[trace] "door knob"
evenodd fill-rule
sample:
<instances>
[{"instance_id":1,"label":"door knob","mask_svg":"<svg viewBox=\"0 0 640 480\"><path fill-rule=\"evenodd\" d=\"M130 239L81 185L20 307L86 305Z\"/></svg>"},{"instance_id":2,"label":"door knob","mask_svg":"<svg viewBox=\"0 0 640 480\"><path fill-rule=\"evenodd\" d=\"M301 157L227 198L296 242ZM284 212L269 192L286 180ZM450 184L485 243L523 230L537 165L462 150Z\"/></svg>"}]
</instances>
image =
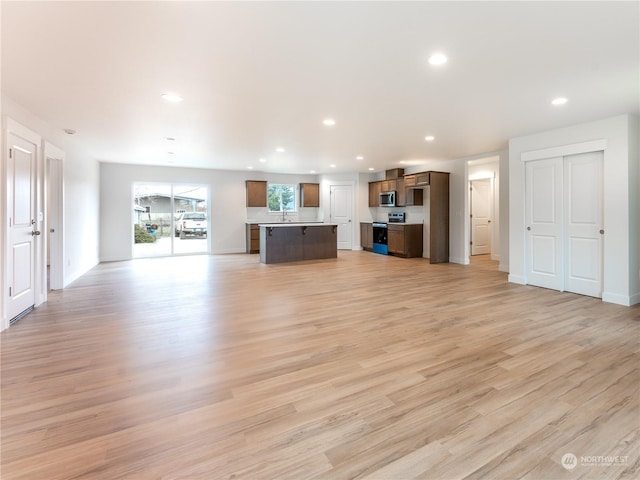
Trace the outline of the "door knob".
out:
<instances>
[{"instance_id":1,"label":"door knob","mask_svg":"<svg viewBox=\"0 0 640 480\"><path fill-rule=\"evenodd\" d=\"M41 232L36 230L37 231L33 231L31 232L32 236L37 236L41 235Z\"/></svg>"},{"instance_id":2,"label":"door knob","mask_svg":"<svg viewBox=\"0 0 640 480\"><path fill-rule=\"evenodd\" d=\"M605 233L603 229L602 228L599 232L600 234L604 234Z\"/></svg>"},{"instance_id":3,"label":"door knob","mask_svg":"<svg viewBox=\"0 0 640 480\"><path fill-rule=\"evenodd\" d=\"M531 227L527 227L527 230L530 231L531 229Z\"/></svg>"}]
</instances>

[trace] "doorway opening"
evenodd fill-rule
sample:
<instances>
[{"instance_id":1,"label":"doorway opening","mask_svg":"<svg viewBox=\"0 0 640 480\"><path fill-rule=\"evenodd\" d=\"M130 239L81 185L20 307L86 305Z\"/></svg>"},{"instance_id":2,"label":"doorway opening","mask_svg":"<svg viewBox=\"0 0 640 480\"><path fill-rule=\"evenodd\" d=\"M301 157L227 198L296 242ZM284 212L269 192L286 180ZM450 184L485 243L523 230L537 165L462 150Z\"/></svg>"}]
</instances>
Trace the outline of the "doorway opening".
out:
<instances>
[{"instance_id":1,"label":"doorway opening","mask_svg":"<svg viewBox=\"0 0 640 480\"><path fill-rule=\"evenodd\" d=\"M146 183L135 183L133 189L133 258L209 253L208 202L209 193L207 187L199 185L189 185Z\"/></svg>"},{"instance_id":2,"label":"doorway opening","mask_svg":"<svg viewBox=\"0 0 640 480\"><path fill-rule=\"evenodd\" d=\"M468 206L469 217L466 223L467 237L468 242L466 252L467 261L475 266L481 263L486 267L491 267L499 270L499 201L499 156L483 158L467 161L468 199Z\"/></svg>"}]
</instances>

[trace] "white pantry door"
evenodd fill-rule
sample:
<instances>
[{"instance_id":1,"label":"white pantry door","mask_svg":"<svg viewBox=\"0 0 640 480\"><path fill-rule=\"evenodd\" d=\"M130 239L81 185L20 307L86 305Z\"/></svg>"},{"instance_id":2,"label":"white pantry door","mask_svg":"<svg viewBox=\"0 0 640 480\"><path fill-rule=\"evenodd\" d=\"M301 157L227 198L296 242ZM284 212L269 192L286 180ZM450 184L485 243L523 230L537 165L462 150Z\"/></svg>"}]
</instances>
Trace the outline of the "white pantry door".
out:
<instances>
[{"instance_id":1,"label":"white pantry door","mask_svg":"<svg viewBox=\"0 0 640 480\"><path fill-rule=\"evenodd\" d=\"M35 303L36 253L35 245L36 239L39 234L36 213L36 165L39 143L23 138L10 130L7 135L8 150L7 175L7 204L8 238L7 261L9 294L7 304L7 318L11 320L33 307Z\"/></svg>"},{"instance_id":2,"label":"white pantry door","mask_svg":"<svg viewBox=\"0 0 640 480\"><path fill-rule=\"evenodd\" d=\"M353 226L352 219L352 187L349 185L330 185L330 222L338 225L337 230L337 249L352 250L352 245Z\"/></svg>"},{"instance_id":3,"label":"white pantry door","mask_svg":"<svg viewBox=\"0 0 640 480\"><path fill-rule=\"evenodd\" d=\"M491 179L471 180L471 224L472 228L471 232L471 255L491 254Z\"/></svg>"}]
</instances>

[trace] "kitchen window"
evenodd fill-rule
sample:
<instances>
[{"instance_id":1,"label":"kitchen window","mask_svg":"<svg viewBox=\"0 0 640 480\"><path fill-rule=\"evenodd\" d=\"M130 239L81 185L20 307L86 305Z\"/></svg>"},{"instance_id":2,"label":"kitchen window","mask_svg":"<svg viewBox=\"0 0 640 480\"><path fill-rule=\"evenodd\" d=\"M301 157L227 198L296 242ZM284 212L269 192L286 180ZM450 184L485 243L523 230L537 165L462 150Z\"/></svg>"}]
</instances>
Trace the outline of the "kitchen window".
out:
<instances>
[{"instance_id":1,"label":"kitchen window","mask_svg":"<svg viewBox=\"0 0 640 480\"><path fill-rule=\"evenodd\" d=\"M269 212L281 213L284 212L296 212L296 185L290 184L268 184L267 194L268 206Z\"/></svg>"}]
</instances>

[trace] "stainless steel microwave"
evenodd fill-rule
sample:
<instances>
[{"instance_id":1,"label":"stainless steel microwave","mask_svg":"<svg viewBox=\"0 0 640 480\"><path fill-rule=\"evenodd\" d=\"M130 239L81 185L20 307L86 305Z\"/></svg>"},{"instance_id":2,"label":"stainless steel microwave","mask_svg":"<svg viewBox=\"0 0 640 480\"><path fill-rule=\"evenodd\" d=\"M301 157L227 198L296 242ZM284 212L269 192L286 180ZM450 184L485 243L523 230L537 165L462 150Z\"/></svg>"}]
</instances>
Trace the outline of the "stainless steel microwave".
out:
<instances>
[{"instance_id":1,"label":"stainless steel microwave","mask_svg":"<svg viewBox=\"0 0 640 480\"><path fill-rule=\"evenodd\" d=\"M395 207L396 205L396 192L394 191L390 191L388 192L381 192L379 196L379 205L382 207Z\"/></svg>"}]
</instances>

